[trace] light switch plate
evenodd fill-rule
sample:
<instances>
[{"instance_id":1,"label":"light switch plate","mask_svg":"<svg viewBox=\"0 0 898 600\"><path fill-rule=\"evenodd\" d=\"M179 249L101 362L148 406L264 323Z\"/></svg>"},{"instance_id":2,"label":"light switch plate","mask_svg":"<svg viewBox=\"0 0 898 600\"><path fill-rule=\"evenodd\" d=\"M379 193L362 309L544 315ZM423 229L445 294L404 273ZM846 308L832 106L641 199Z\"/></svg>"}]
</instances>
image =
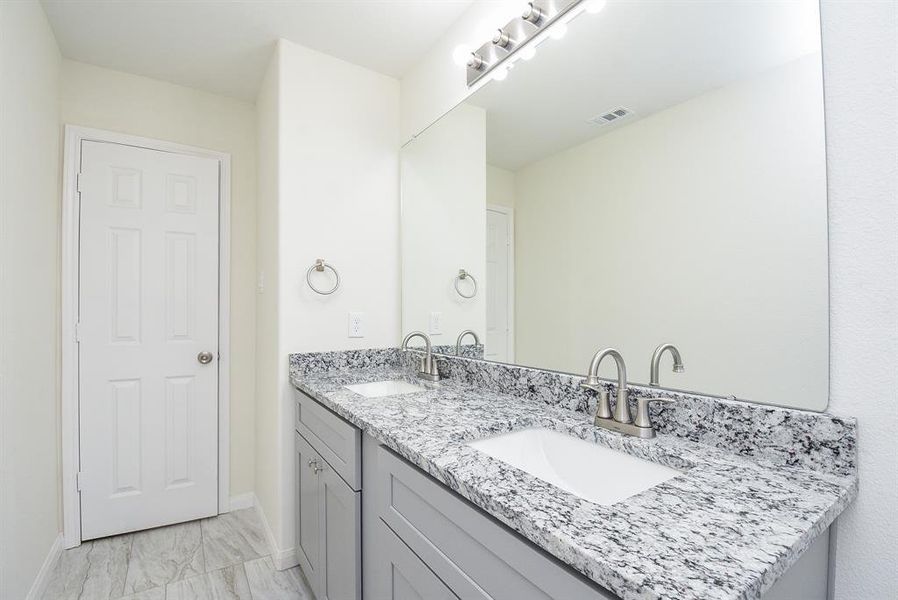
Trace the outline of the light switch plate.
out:
<instances>
[{"instance_id":1,"label":"light switch plate","mask_svg":"<svg viewBox=\"0 0 898 600\"><path fill-rule=\"evenodd\" d=\"M349 312L348 324L349 334L349 338L364 338L364 333L363 325L364 317L364 313L360 312Z\"/></svg>"},{"instance_id":2,"label":"light switch plate","mask_svg":"<svg viewBox=\"0 0 898 600\"><path fill-rule=\"evenodd\" d=\"M431 312L429 322L429 335L442 335L442 312Z\"/></svg>"}]
</instances>

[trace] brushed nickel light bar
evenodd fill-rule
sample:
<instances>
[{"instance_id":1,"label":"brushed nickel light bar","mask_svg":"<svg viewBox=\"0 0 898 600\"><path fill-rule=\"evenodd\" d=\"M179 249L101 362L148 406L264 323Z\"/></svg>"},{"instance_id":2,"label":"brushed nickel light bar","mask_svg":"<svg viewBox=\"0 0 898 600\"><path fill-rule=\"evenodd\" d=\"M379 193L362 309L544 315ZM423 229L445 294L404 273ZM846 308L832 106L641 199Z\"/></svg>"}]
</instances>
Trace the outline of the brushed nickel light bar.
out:
<instances>
[{"instance_id":1,"label":"brushed nickel light bar","mask_svg":"<svg viewBox=\"0 0 898 600\"><path fill-rule=\"evenodd\" d=\"M469 56L466 69L467 85L471 86L498 67L509 58L519 49L577 6L586 0L537 0L526 3L520 17L513 19L503 27L498 29L492 39L481 46Z\"/></svg>"}]
</instances>

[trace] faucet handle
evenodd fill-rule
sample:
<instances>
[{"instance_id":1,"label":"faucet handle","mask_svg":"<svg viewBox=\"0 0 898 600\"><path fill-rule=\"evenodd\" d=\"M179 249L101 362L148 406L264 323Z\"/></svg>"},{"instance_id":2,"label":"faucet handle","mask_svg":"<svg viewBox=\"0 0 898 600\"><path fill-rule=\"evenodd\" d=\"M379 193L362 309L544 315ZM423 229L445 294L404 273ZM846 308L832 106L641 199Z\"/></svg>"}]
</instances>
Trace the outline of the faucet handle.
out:
<instances>
[{"instance_id":1,"label":"faucet handle","mask_svg":"<svg viewBox=\"0 0 898 600\"><path fill-rule=\"evenodd\" d=\"M608 419L612 417L612 413L610 405L610 397L609 393L601 383L598 377L590 374L587 378L579 383L579 387L585 389L589 389L597 393L597 403L595 419Z\"/></svg>"},{"instance_id":2,"label":"faucet handle","mask_svg":"<svg viewBox=\"0 0 898 600\"><path fill-rule=\"evenodd\" d=\"M612 412L610 404L610 395L607 389L600 389L598 396L598 400L595 418L596 420L601 419L608 419L612 417Z\"/></svg>"},{"instance_id":3,"label":"faucet handle","mask_svg":"<svg viewBox=\"0 0 898 600\"><path fill-rule=\"evenodd\" d=\"M670 403L674 402L674 399L661 397L639 397L637 400L637 412L634 424L639 427L652 429L652 424L649 411L649 405L652 403Z\"/></svg>"}]
</instances>

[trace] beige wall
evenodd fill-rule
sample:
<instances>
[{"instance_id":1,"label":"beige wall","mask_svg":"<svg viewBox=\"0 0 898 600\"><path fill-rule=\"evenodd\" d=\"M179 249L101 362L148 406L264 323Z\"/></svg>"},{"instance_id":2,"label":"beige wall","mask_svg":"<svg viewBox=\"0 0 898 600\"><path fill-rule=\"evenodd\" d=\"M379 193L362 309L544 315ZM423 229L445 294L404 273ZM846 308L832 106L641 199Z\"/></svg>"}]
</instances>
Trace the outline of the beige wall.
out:
<instances>
[{"instance_id":1,"label":"beige wall","mask_svg":"<svg viewBox=\"0 0 898 600\"><path fill-rule=\"evenodd\" d=\"M435 345L454 344L460 332L470 328L483 337L486 332L486 203L487 176L485 168L486 116L482 108L462 104L403 148L401 155L402 169L402 281L407 282L402 291L402 328L404 333L417 330L431 334ZM471 299L462 298L454 289L455 277L462 268L470 272L478 284L477 294ZM441 313L441 334L434 335L430 328L431 312ZM467 293L471 290L469 282L460 282L458 287ZM421 339L417 339L411 344L422 345Z\"/></svg>"},{"instance_id":2,"label":"beige wall","mask_svg":"<svg viewBox=\"0 0 898 600\"><path fill-rule=\"evenodd\" d=\"M829 191L831 271L831 334L832 352L830 412L857 417L859 434L858 455L860 490L857 498L836 523L836 548L830 596L836 600L892 599L898 589L898 520L894 517L898 499L898 455L895 432L898 427L898 249L898 57L898 4L890 2L823 0L822 7Z\"/></svg>"},{"instance_id":3,"label":"beige wall","mask_svg":"<svg viewBox=\"0 0 898 600\"><path fill-rule=\"evenodd\" d=\"M279 360L279 301L278 258L279 114L280 53L276 48L270 60L256 100L257 122L257 165L258 171L257 192L257 242L256 253L258 278L261 284L256 305L256 351L255 476L255 494L265 515L269 518L278 516L279 495L278 479L280 466L278 432L280 382L277 377L283 372Z\"/></svg>"},{"instance_id":4,"label":"beige wall","mask_svg":"<svg viewBox=\"0 0 898 600\"><path fill-rule=\"evenodd\" d=\"M66 60L62 64L60 84L62 121L66 124L80 125L191 145L231 154L231 291L230 295L231 409L230 487L232 495L253 491L255 327L255 200L256 196L255 111L252 104L148 78Z\"/></svg>"},{"instance_id":5,"label":"beige wall","mask_svg":"<svg viewBox=\"0 0 898 600\"><path fill-rule=\"evenodd\" d=\"M608 346L619 348L628 361L631 381L648 383L648 366L653 349L662 342L675 342L683 354L687 372L675 375L665 369L663 385L765 402L821 410L827 405L828 375L827 228L824 143L819 56L809 56L647 117L584 144L552 156L516 172L516 359L519 363L581 373L596 350ZM602 374L615 375L610 360Z\"/></svg>"},{"instance_id":6,"label":"beige wall","mask_svg":"<svg viewBox=\"0 0 898 600\"><path fill-rule=\"evenodd\" d=\"M493 204L507 207L514 208L515 204L515 176L513 172L502 168L487 164L486 167L486 200L487 204Z\"/></svg>"},{"instance_id":7,"label":"beige wall","mask_svg":"<svg viewBox=\"0 0 898 600\"><path fill-rule=\"evenodd\" d=\"M470 88L466 85L465 67L455 63L453 53L460 44L472 49L478 47L492 36L497 26L520 14L521 0L473 0L468 8L448 28L444 34L415 64L401 79L401 123L400 132L401 142L405 143L489 81L490 77L485 77Z\"/></svg>"},{"instance_id":8,"label":"beige wall","mask_svg":"<svg viewBox=\"0 0 898 600\"><path fill-rule=\"evenodd\" d=\"M0 599L24 599L59 534L59 455L58 420L59 316L59 110L58 99L59 51L39 3L31 2L0 2L0 211Z\"/></svg>"},{"instance_id":9,"label":"beige wall","mask_svg":"<svg viewBox=\"0 0 898 600\"><path fill-rule=\"evenodd\" d=\"M276 287L265 292L278 298L265 301L265 310L277 311L276 332L266 331L265 365L260 365L258 407L258 477L256 490L277 545L275 561L280 567L295 561L293 553L294 531L293 398L287 370L288 353L396 345L399 336L398 279L398 172L399 88L396 80L281 39L258 102L260 130L260 184L264 206L260 220L260 266L266 270L266 287L277 277ZM341 271L341 288L331 296L313 294L305 282L305 272L316 258L324 258ZM348 338L348 311L364 313L364 338ZM260 328L270 326L269 316L261 315ZM276 340L277 348L269 354L270 337Z\"/></svg>"}]
</instances>

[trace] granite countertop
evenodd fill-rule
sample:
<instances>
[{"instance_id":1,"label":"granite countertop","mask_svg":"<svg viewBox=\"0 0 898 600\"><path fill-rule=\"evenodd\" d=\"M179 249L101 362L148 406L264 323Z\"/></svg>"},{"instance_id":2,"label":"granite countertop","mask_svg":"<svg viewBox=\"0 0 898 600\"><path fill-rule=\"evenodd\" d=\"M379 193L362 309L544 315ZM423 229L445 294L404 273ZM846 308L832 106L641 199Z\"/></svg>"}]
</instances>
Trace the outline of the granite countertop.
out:
<instances>
[{"instance_id":1,"label":"granite countertop","mask_svg":"<svg viewBox=\"0 0 898 600\"><path fill-rule=\"evenodd\" d=\"M857 494L857 476L841 476L746 458L675 436L660 435L653 440L642 440L595 428L587 414L451 381L426 384L399 367L378 366L306 374L292 378L294 385L557 558L624 599L712 600L758 599L797 559L816 537L826 529ZM683 474L612 506L602 506L582 499L467 446L468 441L533 425L554 429L681 470ZM427 387L428 391L369 399L343 388L346 384L401 379Z\"/></svg>"}]
</instances>

